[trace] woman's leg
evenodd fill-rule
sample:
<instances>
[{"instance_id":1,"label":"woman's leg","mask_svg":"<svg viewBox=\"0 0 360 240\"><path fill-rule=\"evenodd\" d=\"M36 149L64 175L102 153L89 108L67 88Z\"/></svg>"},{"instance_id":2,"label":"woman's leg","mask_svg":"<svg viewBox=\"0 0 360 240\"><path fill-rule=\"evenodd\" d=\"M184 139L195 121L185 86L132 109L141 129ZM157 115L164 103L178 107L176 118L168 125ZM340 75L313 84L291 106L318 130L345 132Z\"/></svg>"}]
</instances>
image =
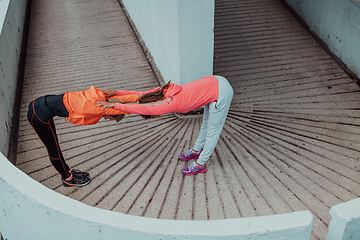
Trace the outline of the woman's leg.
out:
<instances>
[{"instance_id":1,"label":"woman's leg","mask_svg":"<svg viewBox=\"0 0 360 240\"><path fill-rule=\"evenodd\" d=\"M205 140L203 136L200 138L199 143L203 143L203 147L197 163L201 165L205 164L208 159L212 153L216 146L227 116L229 110L233 95L233 90L231 86L225 78L217 76L219 84L219 94L217 102L213 102L209 104L209 108L208 113L206 125L206 133Z\"/></svg>"},{"instance_id":2,"label":"woman's leg","mask_svg":"<svg viewBox=\"0 0 360 240\"><path fill-rule=\"evenodd\" d=\"M206 109L204 109L203 123L200 131L199 136L194 147L194 150L198 151L202 149L202 151L197 161L182 169L182 173L186 175L193 175L199 173L203 173L207 171L206 162L212 153L216 146L227 116L229 110L233 95L233 90L231 86L227 80L223 77L217 76L218 81L219 85L219 93L217 102L213 102L207 105L206 104Z\"/></svg>"},{"instance_id":3,"label":"woman's leg","mask_svg":"<svg viewBox=\"0 0 360 240\"><path fill-rule=\"evenodd\" d=\"M50 160L52 164L59 173L65 180L71 176L69 167L66 163L64 159L59 145L55 127L51 113L45 111L43 104L44 99L40 98L35 100L30 104L27 117L30 123L44 144L47 149Z\"/></svg>"},{"instance_id":4,"label":"woman's leg","mask_svg":"<svg viewBox=\"0 0 360 240\"><path fill-rule=\"evenodd\" d=\"M197 139L193 148L194 150L198 152L202 150L204 147L206 139L207 133L208 122L209 114L209 108L210 104L208 104L204 106L203 119L200 131Z\"/></svg>"}]
</instances>

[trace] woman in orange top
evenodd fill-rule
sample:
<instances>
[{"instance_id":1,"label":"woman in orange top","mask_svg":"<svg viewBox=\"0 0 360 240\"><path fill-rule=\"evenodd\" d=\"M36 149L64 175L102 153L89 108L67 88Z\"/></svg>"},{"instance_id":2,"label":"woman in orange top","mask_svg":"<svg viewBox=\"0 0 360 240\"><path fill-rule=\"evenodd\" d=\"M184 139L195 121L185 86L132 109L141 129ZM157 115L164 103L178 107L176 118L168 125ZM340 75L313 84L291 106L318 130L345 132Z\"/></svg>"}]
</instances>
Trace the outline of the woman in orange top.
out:
<instances>
[{"instance_id":1,"label":"woman in orange top","mask_svg":"<svg viewBox=\"0 0 360 240\"><path fill-rule=\"evenodd\" d=\"M60 148L53 119L54 116L65 117L72 123L78 125L89 125L96 124L102 118L120 121L126 113L122 111L114 109L107 109L103 111L101 108L95 106L94 102L100 100L117 99L125 103L136 102L140 99L138 94L132 94L112 97L108 99L106 92L92 86L88 90L76 92L69 92L59 95L48 95L37 98L30 103L27 116L30 123L47 149L50 160L52 164L62 177L63 185L67 187L74 186L83 186L90 183L90 178L88 173L69 168L65 161Z\"/></svg>"}]
</instances>

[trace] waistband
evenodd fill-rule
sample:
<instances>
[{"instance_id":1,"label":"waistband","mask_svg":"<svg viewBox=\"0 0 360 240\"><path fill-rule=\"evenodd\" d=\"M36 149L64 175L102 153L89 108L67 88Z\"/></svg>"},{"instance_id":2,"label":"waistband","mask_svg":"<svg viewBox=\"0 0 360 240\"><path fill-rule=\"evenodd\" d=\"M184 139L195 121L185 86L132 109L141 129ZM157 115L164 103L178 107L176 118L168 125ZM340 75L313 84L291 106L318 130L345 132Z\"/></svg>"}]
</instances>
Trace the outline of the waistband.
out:
<instances>
[{"instance_id":1,"label":"waistband","mask_svg":"<svg viewBox=\"0 0 360 240\"><path fill-rule=\"evenodd\" d=\"M28 107L33 108L34 108L33 110L40 120L47 122L56 115L47 107L45 100L47 98L44 96L41 97L37 98L31 102L30 106Z\"/></svg>"},{"instance_id":2,"label":"waistband","mask_svg":"<svg viewBox=\"0 0 360 240\"><path fill-rule=\"evenodd\" d=\"M46 95L45 98L45 103L48 108L57 116L62 117L68 117L69 115L69 113L64 104L64 99L63 101L64 95L65 94L61 94L59 95Z\"/></svg>"}]
</instances>

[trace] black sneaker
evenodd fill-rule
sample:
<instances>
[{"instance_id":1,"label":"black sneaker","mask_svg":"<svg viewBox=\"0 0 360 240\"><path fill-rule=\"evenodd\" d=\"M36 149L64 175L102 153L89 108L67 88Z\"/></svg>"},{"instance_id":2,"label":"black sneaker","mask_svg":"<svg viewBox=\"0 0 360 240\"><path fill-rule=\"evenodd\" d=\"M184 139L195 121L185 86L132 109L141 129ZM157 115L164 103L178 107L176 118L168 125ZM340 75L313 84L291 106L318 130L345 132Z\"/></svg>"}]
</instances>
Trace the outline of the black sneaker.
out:
<instances>
[{"instance_id":1,"label":"black sneaker","mask_svg":"<svg viewBox=\"0 0 360 240\"><path fill-rule=\"evenodd\" d=\"M83 177L89 177L89 173L80 171L80 170L75 169L71 169L70 172L71 174Z\"/></svg>"},{"instance_id":2,"label":"black sneaker","mask_svg":"<svg viewBox=\"0 0 360 240\"><path fill-rule=\"evenodd\" d=\"M73 176L71 180L66 180L62 178L63 186L68 187L69 187L80 186L78 187L84 186L90 183L90 181L91 181L89 177L83 177L76 175L73 174L72 176Z\"/></svg>"}]
</instances>

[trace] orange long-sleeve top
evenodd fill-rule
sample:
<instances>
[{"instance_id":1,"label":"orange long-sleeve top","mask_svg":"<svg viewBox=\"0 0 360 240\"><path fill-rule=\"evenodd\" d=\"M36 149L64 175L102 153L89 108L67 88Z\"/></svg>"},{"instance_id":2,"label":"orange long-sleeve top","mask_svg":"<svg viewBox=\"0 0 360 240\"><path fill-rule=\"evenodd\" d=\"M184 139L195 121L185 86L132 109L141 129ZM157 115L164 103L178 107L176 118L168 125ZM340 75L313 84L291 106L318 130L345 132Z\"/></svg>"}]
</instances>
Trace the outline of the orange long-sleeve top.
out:
<instances>
[{"instance_id":1,"label":"orange long-sleeve top","mask_svg":"<svg viewBox=\"0 0 360 240\"><path fill-rule=\"evenodd\" d=\"M203 106L218 99L218 94L219 90L218 81L215 76L208 76L184 85L170 84L169 86L164 92L163 100L169 98L172 100L156 105L152 106L130 105L125 104L115 103L114 108L123 111L136 114L147 115L160 115L168 113L185 113ZM117 95L134 94L140 94L140 95L155 91L159 89L159 87L146 91L117 91Z\"/></svg>"},{"instance_id":2,"label":"orange long-sleeve top","mask_svg":"<svg viewBox=\"0 0 360 240\"><path fill-rule=\"evenodd\" d=\"M102 107L97 107L94 103L98 100L102 100L104 101L110 98L106 98L105 94L101 90L92 86L88 89L83 91L73 92L66 92L63 97L63 101L65 106L69 113L69 115L67 118L70 122L76 125L89 125L96 124L103 116L107 115L111 115L132 114L127 112L122 111L111 108L107 108L102 111ZM125 94L127 95L116 96L110 97L113 98L120 99L127 103L131 103L139 101L139 94Z\"/></svg>"}]
</instances>

